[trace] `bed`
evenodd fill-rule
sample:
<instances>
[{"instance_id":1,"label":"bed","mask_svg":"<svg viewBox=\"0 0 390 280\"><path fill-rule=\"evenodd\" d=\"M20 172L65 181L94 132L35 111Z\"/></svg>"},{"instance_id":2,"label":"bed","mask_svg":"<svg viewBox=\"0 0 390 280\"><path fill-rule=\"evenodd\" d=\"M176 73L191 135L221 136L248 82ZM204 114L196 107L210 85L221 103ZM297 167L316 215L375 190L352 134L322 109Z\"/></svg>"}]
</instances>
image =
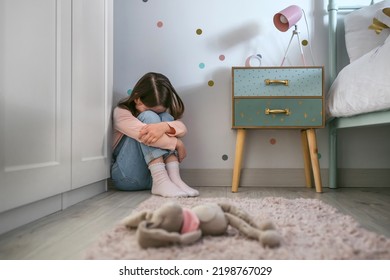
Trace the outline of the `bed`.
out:
<instances>
[{"instance_id":1,"label":"bed","mask_svg":"<svg viewBox=\"0 0 390 280\"><path fill-rule=\"evenodd\" d=\"M367 126L390 125L390 28L386 28L386 24L390 26L390 16L386 17L389 10L383 10L390 5L390 0L374 3L373 1L367 6L361 7L339 6L336 0L328 0L329 29L329 76L330 88L327 94L326 103L327 124L329 128L329 188L337 188L337 134L340 129ZM345 49L350 62L345 66L340 67L341 56L336 56L343 44L342 39L345 39ZM339 33L343 26L338 25L339 14L345 14L344 19L345 34L340 37ZM370 23L366 24L368 19Z\"/></svg>"}]
</instances>

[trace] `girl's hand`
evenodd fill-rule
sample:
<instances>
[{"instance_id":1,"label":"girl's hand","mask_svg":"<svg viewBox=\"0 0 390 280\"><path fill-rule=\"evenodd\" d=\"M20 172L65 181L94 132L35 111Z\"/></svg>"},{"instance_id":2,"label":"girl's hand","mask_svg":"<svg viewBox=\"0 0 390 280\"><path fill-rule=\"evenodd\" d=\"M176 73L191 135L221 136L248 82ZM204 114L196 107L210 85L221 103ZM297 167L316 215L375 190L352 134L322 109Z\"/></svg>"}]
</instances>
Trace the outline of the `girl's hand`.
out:
<instances>
[{"instance_id":1,"label":"girl's hand","mask_svg":"<svg viewBox=\"0 0 390 280\"><path fill-rule=\"evenodd\" d=\"M178 161L181 162L182 162L182 161L186 156L186 149L184 145L184 144L181 139L177 139L176 149L178 153Z\"/></svg>"},{"instance_id":2,"label":"girl's hand","mask_svg":"<svg viewBox=\"0 0 390 280\"><path fill-rule=\"evenodd\" d=\"M148 124L146 125L140 130L139 135L139 140L143 143L147 145L150 145L154 143L163 136L163 135L171 130L170 126L165 122L161 122L161 123Z\"/></svg>"}]
</instances>

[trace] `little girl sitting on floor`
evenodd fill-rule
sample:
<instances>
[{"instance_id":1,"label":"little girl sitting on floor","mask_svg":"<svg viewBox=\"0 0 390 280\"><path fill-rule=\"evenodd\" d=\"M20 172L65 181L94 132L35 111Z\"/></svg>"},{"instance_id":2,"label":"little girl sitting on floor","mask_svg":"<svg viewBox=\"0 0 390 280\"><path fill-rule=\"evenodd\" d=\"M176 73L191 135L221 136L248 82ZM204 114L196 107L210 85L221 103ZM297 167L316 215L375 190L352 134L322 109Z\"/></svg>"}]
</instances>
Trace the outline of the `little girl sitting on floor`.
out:
<instances>
[{"instance_id":1,"label":"little girl sitting on floor","mask_svg":"<svg viewBox=\"0 0 390 280\"><path fill-rule=\"evenodd\" d=\"M180 177L179 164L186 156L186 149L181 139L185 134L187 130L183 122L179 120L184 112L184 104L167 77L159 73L147 73L137 82L130 96L119 102L113 113L113 130L114 130L112 163L111 168L111 177L117 189L129 191L151 189L152 194L168 197L177 197L198 196L199 192L186 184Z\"/></svg>"}]
</instances>

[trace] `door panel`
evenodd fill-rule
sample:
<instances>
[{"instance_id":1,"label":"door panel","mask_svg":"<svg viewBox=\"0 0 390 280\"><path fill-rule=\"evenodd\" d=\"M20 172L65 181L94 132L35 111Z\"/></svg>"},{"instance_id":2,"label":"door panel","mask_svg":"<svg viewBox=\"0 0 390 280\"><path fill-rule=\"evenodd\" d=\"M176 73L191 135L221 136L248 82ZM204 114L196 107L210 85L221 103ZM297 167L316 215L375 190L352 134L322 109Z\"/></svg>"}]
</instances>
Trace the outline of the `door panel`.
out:
<instances>
[{"instance_id":1,"label":"door panel","mask_svg":"<svg viewBox=\"0 0 390 280\"><path fill-rule=\"evenodd\" d=\"M70 137L71 113L70 109L71 93L71 28L71 1L34 0L6 0L0 2L0 120L0 212L66 191L70 189Z\"/></svg>"},{"instance_id":2,"label":"door panel","mask_svg":"<svg viewBox=\"0 0 390 280\"><path fill-rule=\"evenodd\" d=\"M73 1L73 56L72 91L72 189L101 180L108 178L111 151L108 147L111 134L109 130L112 89L111 63L112 42L110 28L112 28L110 12L112 14L112 0L86 0L82 1Z\"/></svg>"}]
</instances>

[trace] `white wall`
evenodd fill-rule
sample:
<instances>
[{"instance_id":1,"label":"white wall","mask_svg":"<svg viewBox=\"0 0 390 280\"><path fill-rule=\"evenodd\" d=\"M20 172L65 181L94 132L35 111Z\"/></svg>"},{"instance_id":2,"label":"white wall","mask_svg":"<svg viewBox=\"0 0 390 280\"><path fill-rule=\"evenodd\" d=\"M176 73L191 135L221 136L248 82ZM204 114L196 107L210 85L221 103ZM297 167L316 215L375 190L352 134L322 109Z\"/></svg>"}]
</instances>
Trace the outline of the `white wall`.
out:
<instances>
[{"instance_id":1,"label":"white wall","mask_svg":"<svg viewBox=\"0 0 390 280\"><path fill-rule=\"evenodd\" d=\"M236 131L231 129L231 66L244 66L247 56L259 53L263 56L262 66L279 66L291 36L291 31L283 33L274 28L272 19L274 14L289 5L297 3L290 1L230 0L114 0L114 88L115 102L127 92L144 73L151 71L161 72L168 76L186 105L184 120L189 130L184 140L187 148L188 155L181 168L200 169L206 168L229 169L233 168ZM245 155L243 166L249 168L303 168L299 131L293 130L253 130L248 135ZM349 168L390 168L390 145L385 145L390 135L390 129L369 128L342 132L340 139L340 147L347 150L349 156L340 156L340 167ZM327 65L327 2L315 0L298 1L306 14L311 38L308 38L304 18L299 23L301 40L308 39L311 45L316 65ZM328 129L317 130L321 168L328 168ZM285 65L301 65L298 43L294 40L290 48L288 59ZM312 65L309 47L304 47L307 64ZM215 83L211 88L207 83L211 80ZM201 36L196 33L197 29L203 30ZM355 137L364 141L356 144ZM220 61L220 55L224 55L225 59ZM204 63L204 68L199 67L200 63Z\"/></svg>"}]
</instances>

